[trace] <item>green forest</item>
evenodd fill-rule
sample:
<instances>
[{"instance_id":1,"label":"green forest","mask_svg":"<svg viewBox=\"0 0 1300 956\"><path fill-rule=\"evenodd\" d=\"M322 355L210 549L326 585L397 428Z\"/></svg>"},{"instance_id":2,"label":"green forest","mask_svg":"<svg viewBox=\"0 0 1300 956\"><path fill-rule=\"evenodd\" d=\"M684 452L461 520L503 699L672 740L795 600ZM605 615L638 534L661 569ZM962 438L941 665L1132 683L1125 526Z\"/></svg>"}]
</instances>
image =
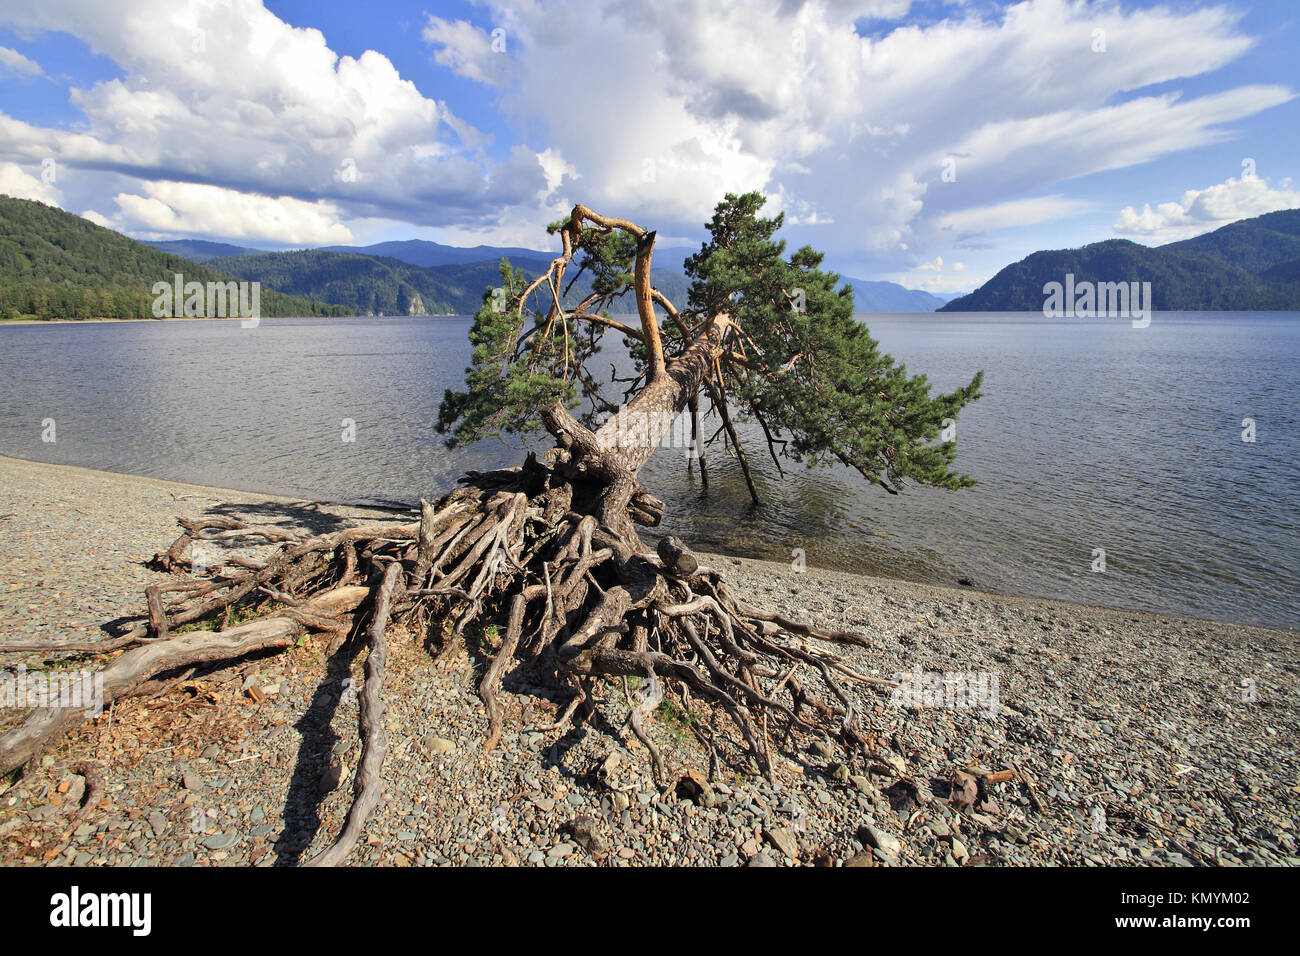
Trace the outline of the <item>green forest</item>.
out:
<instances>
[{"instance_id":1,"label":"green forest","mask_svg":"<svg viewBox=\"0 0 1300 956\"><path fill-rule=\"evenodd\" d=\"M228 282L231 276L156 249L60 209L39 202L0 196L0 319L153 318L154 284L182 272L186 282ZM261 316L334 316L350 314L350 310L318 300L292 297L265 287L260 291Z\"/></svg>"},{"instance_id":2,"label":"green forest","mask_svg":"<svg viewBox=\"0 0 1300 956\"><path fill-rule=\"evenodd\" d=\"M1150 282L1154 309L1173 311L1223 310L1232 311L1300 309L1300 210L1286 210L1236 222L1204 235L1158 247L1150 247L1126 240L1109 240L1074 249L1037 252L1004 268L975 292L953 300L938 311L1040 311L1044 305L1044 284L1063 281L1066 274L1073 274L1076 282Z\"/></svg>"}]
</instances>

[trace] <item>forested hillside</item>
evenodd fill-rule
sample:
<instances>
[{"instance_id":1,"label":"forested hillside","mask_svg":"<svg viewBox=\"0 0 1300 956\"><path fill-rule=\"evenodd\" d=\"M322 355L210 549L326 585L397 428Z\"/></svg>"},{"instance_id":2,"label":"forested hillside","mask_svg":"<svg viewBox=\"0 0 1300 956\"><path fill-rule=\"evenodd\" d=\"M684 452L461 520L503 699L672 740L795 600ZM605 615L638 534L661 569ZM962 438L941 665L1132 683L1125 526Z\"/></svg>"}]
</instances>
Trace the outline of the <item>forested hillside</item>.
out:
<instances>
[{"instance_id":1,"label":"forested hillside","mask_svg":"<svg viewBox=\"0 0 1300 956\"><path fill-rule=\"evenodd\" d=\"M1159 247L1150 247L1126 240L1109 240L1074 249L1037 252L1008 266L973 293L951 301L939 311L1040 311L1044 304L1044 284L1063 281L1071 273L1076 282L1151 282L1152 306L1158 310L1213 310L1232 311L1300 309L1300 210L1287 210L1233 223L1205 235Z\"/></svg>"},{"instance_id":2,"label":"forested hillside","mask_svg":"<svg viewBox=\"0 0 1300 956\"><path fill-rule=\"evenodd\" d=\"M175 274L182 273L186 282L228 282L230 275L152 247L60 209L33 201L0 196L0 318L34 317L40 319L153 318L154 284L161 281L172 282ZM348 310L320 302L294 298L263 287L260 297L261 316L345 315Z\"/></svg>"}]
</instances>

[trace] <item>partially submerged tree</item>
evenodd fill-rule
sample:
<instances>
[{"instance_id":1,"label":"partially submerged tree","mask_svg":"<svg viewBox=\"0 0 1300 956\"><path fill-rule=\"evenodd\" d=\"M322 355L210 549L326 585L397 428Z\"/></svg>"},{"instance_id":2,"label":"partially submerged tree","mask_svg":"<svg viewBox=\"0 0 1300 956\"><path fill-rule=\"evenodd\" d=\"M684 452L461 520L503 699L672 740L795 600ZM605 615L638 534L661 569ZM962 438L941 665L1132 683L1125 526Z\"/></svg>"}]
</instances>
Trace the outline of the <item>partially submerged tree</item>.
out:
<instances>
[{"instance_id":1,"label":"partially submerged tree","mask_svg":"<svg viewBox=\"0 0 1300 956\"><path fill-rule=\"evenodd\" d=\"M503 263L501 288L488 291L469 335L475 349L464 392L447 391L438 425L452 445L508 433L549 431L555 446L513 468L464 475L460 486L433 504L422 502L419 522L308 538L221 518L182 522L183 534L153 565L167 571L193 570L186 555L196 542L250 534L284 542L276 556L231 574L190 578L147 590L148 622L117 638L89 645L7 645L5 650L124 652L103 672L104 703L158 686L156 678L178 669L291 645L306 631L331 634L330 653L347 640L368 641L367 678L360 701L364 742L349 820L335 844L314 862L328 864L344 859L378 799L380 770L387 746L382 697L388 622L395 619L438 643L440 659L459 653L470 626L500 625L505 637L479 687L490 725L484 746L495 748L504 725L498 687L508 667L536 670L573 689L558 728L592 703L595 679L623 675L647 679L629 718L632 730L647 746L662 784L666 769L642 722L665 693L688 696L733 726L757 771L772 776L768 717L781 721L780 746L796 747L805 735L834 736L853 753L869 745L845 682L888 683L858 673L824 644L867 644L861 635L821 629L745 603L679 540L665 537L653 552L644 546L635 527L658 525L665 507L637 477L678 416L689 411L698 436L701 396L745 463L730 407L759 422L774 459L843 463L892 493L910 482L955 489L973 482L953 470L955 444L940 433L978 393L980 376L950 394L931 395L925 376L909 377L853 318L853 296L807 247L785 257L781 216L761 218L761 195L726 196L709 224L710 238L685 265L693 284L680 310L649 281L655 233L623 219L606 218L581 205L553 227L564 247L544 275L529 280ZM0 773L12 773L85 718L79 710L37 709L0 739ZM624 336L636 366L620 407L601 390L594 360L604 335ZM222 632L176 630L236 605L271 606L271 613ZM570 310L562 306L567 284L586 271L592 275L591 294ZM610 307L630 294L638 321L616 319Z\"/></svg>"}]
</instances>

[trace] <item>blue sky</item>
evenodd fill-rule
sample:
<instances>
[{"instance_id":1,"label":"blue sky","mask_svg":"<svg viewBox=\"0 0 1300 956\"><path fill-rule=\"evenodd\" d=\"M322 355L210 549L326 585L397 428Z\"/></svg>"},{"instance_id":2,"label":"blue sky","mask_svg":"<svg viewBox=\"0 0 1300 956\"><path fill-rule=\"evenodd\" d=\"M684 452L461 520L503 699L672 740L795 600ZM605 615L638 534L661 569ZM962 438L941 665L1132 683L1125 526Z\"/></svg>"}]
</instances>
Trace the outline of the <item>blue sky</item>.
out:
<instances>
[{"instance_id":1,"label":"blue sky","mask_svg":"<svg viewBox=\"0 0 1300 956\"><path fill-rule=\"evenodd\" d=\"M1029 252L1121 237L1153 245L1199 234L1240 218L1300 205L1300 108L1295 51L1300 48L1300 12L1292 2L1151 3L1032 0L1017 4L892 0L669 0L652 6L619 0L333 4L289 0L121 1L9 0L0 10L0 192L47 201L140 238L200 237L275 249L420 237L464 245L491 243L551 248L543 227L578 202L658 228L663 244L697 243L713 205L725 192L759 189L787 216L786 238L825 250L830 267L854 277L888 279L935 291L965 291Z\"/></svg>"}]
</instances>

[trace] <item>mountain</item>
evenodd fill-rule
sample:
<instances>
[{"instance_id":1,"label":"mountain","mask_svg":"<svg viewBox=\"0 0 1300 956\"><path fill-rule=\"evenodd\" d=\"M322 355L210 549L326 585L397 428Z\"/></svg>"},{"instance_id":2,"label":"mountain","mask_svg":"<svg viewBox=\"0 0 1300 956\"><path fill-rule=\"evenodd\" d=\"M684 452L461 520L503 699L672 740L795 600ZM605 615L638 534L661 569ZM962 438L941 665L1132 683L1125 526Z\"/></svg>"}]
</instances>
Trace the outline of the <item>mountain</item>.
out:
<instances>
[{"instance_id":1,"label":"mountain","mask_svg":"<svg viewBox=\"0 0 1300 956\"><path fill-rule=\"evenodd\" d=\"M471 315L480 307L485 290L500 286L499 259L428 267L417 266L394 258L320 249L246 255L209 260L213 266L287 294L313 297L345 307L359 314L402 314ZM651 282L674 301L684 301L687 284L684 274L652 268ZM511 265L531 276L543 274L552 258L546 253L532 253L546 258L519 256L510 258ZM583 276L562 300L567 307L573 307L590 291L589 277ZM550 308L550 291L544 287L540 292L540 309ZM635 311L631 301L624 299L612 311Z\"/></svg>"},{"instance_id":2,"label":"mountain","mask_svg":"<svg viewBox=\"0 0 1300 956\"><path fill-rule=\"evenodd\" d=\"M933 312L943 306L947 300L923 291L907 289L897 283L846 278L842 280L852 286L854 292L855 310L859 312L882 313L900 313Z\"/></svg>"},{"instance_id":3,"label":"mountain","mask_svg":"<svg viewBox=\"0 0 1300 956\"><path fill-rule=\"evenodd\" d=\"M426 240L389 241L365 246L347 246L339 245L322 247L316 251L354 254L380 258L394 259L410 265L429 267L482 263L487 261L498 262L502 258L540 260L548 263L559 253L534 250L517 247L501 247L481 245L472 247L454 247Z\"/></svg>"},{"instance_id":4,"label":"mountain","mask_svg":"<svg viewBox=\"0 0 1300 956\"><path fill-rule=\"evenodd\" d=\"M559 254L558 250L550 251L533 250L519 247L504 247L481 245L470 247L457 247L426 240L386 241L366 246L346 246L340 245L323 247L318 251L348 253L395 259L411 265L433 267L499 262L502 257L509 258L513 263L517 260L538 260L548 263ZM686 258L699 250L695 247L658 247L654 250L653 261L656 268L680 272ZM243 253L231 252L224 255L237 255Z\"/></svg>"},{"instance_id":5,"label":"mountain","mask_svg":"<svg viewBox=\"0 0 1300 956\"><path fill-rule=\"evenodd\" d=\"M980 288L945 305L938 311L1041 311L1044 306L1044 286L1050 282L1064 283L1070 273L1076 282L1151 282L1151 307L1157 310L1300 310L1300 210L1286 210L1236 222L1204 235L1158 247L1148 247L1126 240L1109 240L1074 249L1037 252L1004 268Z\"/></svg>"},{"instance_id":6,"label":"mountain","mask_svg":"<svg viewBox=\"0 0 1300 956\"><path fill-rule=\"evenodd\" d=\"M172 282L176 273L182 273L186 282L228 282L231 276L140 242L62 210L36 201L0 196L0 318L34 317L41 319L84 318L151 318L156 297L152 290L155 282ZM260 315L264 316L344 315L346 310L261 289Z\"/></svg>"},{"instance_id":7,"label":"mountain","mask_svg":"<svg viewBox=\"0 0 1300 956\"><path fill-rule=\"evenodd\" d=\"M461 248L424 240L393 241L359 247L337 246L274 253L228 243L197 239L137 242L55 209L65 229L96 230L114 237L100 252L115 261L122 241L147 251L137 269L112 270L94 284L97 292L120 284L131 298L109 308L108 298L92 302L65 294L41 307L42 315L53 309L61 316L104 312L149 316L152 299L141 292L163 273L183 272L199 281L215 281L220 273L262 283L265 314L405 314L468 315L478 310L485 290L499 286L499 262L503 257L532 277L543 273L556 253L515 247L480 246ZM887 282L845 279L853 287L859 312L929 312L944 304L944 299ZM685 304L689 285L681 263L698 250L692 247L656 248L652 284L675 302ZM30 289L23 285L22 302L16 301L18 277L28 274L14 262L9 273L0 273L10 286L0 307L28 315L33 309ZM582 276L563 299L570 308L590 292L589 276ZM614 303L612 311L632 314L636 309L629 296ZM56 274L77 275L79 266L61 263ZM550 291L540 289L540 308L550 307ZM284 296L297 298L295 305L279 301ZM90 253L93 243L82 243L82 253Z\"/></svg>"},{"instance_id":8,"label":"mountain","mask_svg":"<svg viewBox=\"0 0 1300 956\"><path fill-rule=\"evenodd\" d=\"M219 242L195 239L157 241L141 240L155 248L195 262L204 262L213 258L234 256L259 253L265 250Z\"/></svg>"}]
</instances>

